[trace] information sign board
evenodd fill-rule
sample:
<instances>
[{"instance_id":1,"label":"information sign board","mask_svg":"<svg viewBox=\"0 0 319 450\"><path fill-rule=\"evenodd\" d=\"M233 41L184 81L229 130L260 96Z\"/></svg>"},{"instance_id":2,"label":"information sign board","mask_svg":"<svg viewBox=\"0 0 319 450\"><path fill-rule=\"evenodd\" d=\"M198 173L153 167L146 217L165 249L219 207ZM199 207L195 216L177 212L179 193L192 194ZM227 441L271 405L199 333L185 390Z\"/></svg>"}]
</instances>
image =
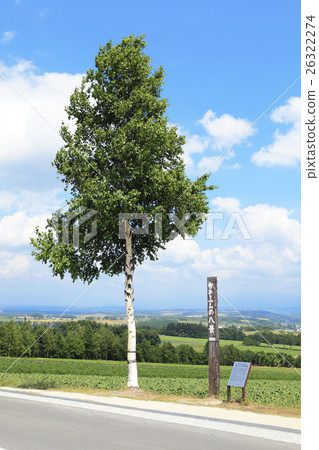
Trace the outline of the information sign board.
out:
<instances>
[{"instance_id":1,"label":"information sign board","mask_svg":"<svg viewBox=\"0 0 319 450\"><path fill-rule=\"evenodd\" d=\"M251 367L251 362L234 362L234 364L228 381L227 388L227 401L230 401L231 395L231 386L236 387L242 387L242 401L245 401L245 389L249 374Z\"/></svg>"},{"instance_id":2,"label":"information sign board","mask_svg":"<svg viewBox=\"0 0 319 450\"><path fill-rule=\"evenodd\" d=\"M238 387L245 387L248 377L251 366L251 362L234 362L234 363L228 383L229 386Z\"/></svg>"}]
</instances>

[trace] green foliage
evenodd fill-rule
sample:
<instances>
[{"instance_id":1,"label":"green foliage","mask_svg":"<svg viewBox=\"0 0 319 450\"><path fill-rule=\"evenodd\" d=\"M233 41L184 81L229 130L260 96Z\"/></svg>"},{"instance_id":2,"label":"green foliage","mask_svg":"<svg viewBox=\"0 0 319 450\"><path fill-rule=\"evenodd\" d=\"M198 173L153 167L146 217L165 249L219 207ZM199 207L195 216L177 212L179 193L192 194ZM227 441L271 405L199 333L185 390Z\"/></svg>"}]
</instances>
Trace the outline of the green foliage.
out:
<instances>
[{"instance_id":1,"label":"green foliage","mask_svg":"<svg viewBox=\"0 0 319 450\"><path fill-rule=\"evenodd\" d=\"M175 347L170 343L168 342L164 342L161 348L161 362L168 363L176 363L177 361L177 356Z\"/></svg>"},{"instance_id":2,"label":"green foliage","mask_svg":"<svg viewBox=\"0 0 319 450\"><path fill-rule=\"evenodd\" d=\"M196 338L202 338L206 339L208 335L208 328L206 324L198 323L192 323L170 322L165 326L159 329L159 333L168 336L174 336ZM223 328L219 328L219 338L222 340L236 340L241 341L246 337L242 330L238 329L234 326Z\"/></svg>"},{"instance_id":3,"label":"green foliage","mask_svg":"<svg viewBox=\"0 0 319 450\"><path fill-rule=\"evenodd\" d=\"M220 347L220 364L225 365L233 365L234 361L239 361L250 362L254 365L260 366L279 367L290 367L301 368L301 358L294 358L291 354L272 352L267 352L259 351L257 352L249 350L241 350L237 347L233 345L225 345ZM207 345L205 349L207 353Z\"/></svg>"},{"instance_id":4,"label":"green foliage","mask_svg":"<svg viewBox=\"0 0 319 450\"><path fill-rule=\"evenodd\" d=\"M0 380L0 385L40 389L82 388L116 390L125 387L127 374L127 364L119 362L60 360L48 360L22 359L11 368ZM202 398L208 396L208 370L207 366L139 363L139 373L140 385L142 389L158 393L174 395L184 395ZM247 400L252 403L285 407L300 407L300 376L295 370L289 369L259 368L253 367L250 373L246 390ZM226 399L226 386L232 367L220 367L221 384L221 398ZM3 372L15 360L8 358L0 358L0 371ZM232 398L240 401L241 389L232 388Z\"/></svg>"},{"instance_id":5,"label":"green foliage","mask_svg":"<svg viewBox=\"0 0 319 450\"><path fill-rule=\"evenodd\" d=\"M13 320L11 320L3 324L0 325L0 355L13 356L18 356L21 354L23 346L22 343L22 337L21 330L19 326L15 324Z\"/></svg>"},{"instance_id":6,"label":"green foliage","mask_svg":"<svg viewBox=\"0 0 319 450\"><path fill-rule=\"evenodd\" d=\"M261 343L273 344L289 345L290 347L295 346L301 346L301 333L295 333L287 332L275 333L271 331L267 330L261 330L260 333L256 333L249 335L249 338L253 339L256 344L257 345Z\"/></svg>"},{"instance_id":7,"label":"green foliage","mask_svg":"<svg viewBox=\"0 0 319 450\"><path fill-rule=\"evenodd\" d=\"M256 340L251 337L247 336L243 339L243 345L246 346L253 346L257 345L257 344ZM260 344L260 342L257 343Z\"/></svg>"},{"instance_id":8,"label":"green foliage","mask_svg":"<svg viewBox=\"0 0 319 450\"><path fill-rule=\"evenodd\" d=\"M245 335L243 331L239 329L234 326L230 326L232 327L227 327L219 329L219 339L222 340L231 340L242 341L245 337Z\"/></svg>"},{"instance_id":9,"label":"green foliage","mask_svg":"<svg viewBox=\"0 0 319 450\"><path fill-rule=\"evenodd\" d=\"M26 356L59 358L88 359L113 359L121 360L125 359L127 332L125 326L118 327L118 326L109 327L92 321L82 321L61 323L48 329L47 326L32 325L28 323L21 324L10 321L4 324L0 324L0 356L20 356L22 352ZM153 340L157 339L153 332L151 335Z\"/></svg>"},{"instance_id":10,"label":"green foliage","mask_svg":"<svg viewBox=\"0 0 319 450\"><path fill-rule=\"evenodd\" d=\"M83 320L60 323L48 329L43 325L32 325L28 322L15 324L12 320L0 325L0 356L19 356L24 352L26 357L61 358L124 361L126 357L127 345L127 327L123 325L110 326L92 321ZM173 343L177 339L181 340L180 345L173 345L165 340L162 344L156 329L145 326L137 326L137 361L144 362L194 364L208 364L208 340L203 347L203 351L195 351L193 341L197 338L181 338L171 337ZM234 361L249 361L258 366L292 367L301 367L301 358L285 353L280 354L265 347L258 347L268 351L257 351L243 348L233 345L224 345L229 342L239 343L235 341L226 341L221 342L220 351L220 364L225 365L232 365ZM29 348L34 343L33 347Z\"/></svg>"},{"instance_id":11,"label":"green foliage","mask_svg":"<svg viewBox=\"0 0 319 450\"><path fill-rule=\"evenodd\" d=\"M159 335L156 330L151 328L147 326L138 326L137 331L137 344L139 344L146 340L147 341L152 345L155 346L159 345L161 341Z\"/></svg>"},{"instance_id":12,"label":"green foliage","mask_svg":"<svg viewBox=\"0 0 319 450\"><path fill-rule=\"evenodd\" d=\"M200 338L207 338L208 334L208 329L207 325L192 323L170 322L159 330L160 334L171 336L189 337Z\"/></svg>"},{"instance_id":13,"label":"green foliage","mask_svg":"<svg viewBox=\"0 0 319 450\"><path fill-rule=\"evenodd\" d=\"M141 264L147 258L153 260L157 258L157 251L175 236L188 234L194 236L202 225L209 210L205 191L215 187L206 185L209 175L205 174L193 182L186 175L182 156L185 137L178 134L177 127L170 126L166 115L167 99L160 98L165 74L162 67L153 70L150 58L143 52L146 44L143 36L130 36L117 45L113 45L111 41L101 48L95 60L96 69L88 70L80 87L75 90L66 109L68 116L75 124L75 131L63 124L60 132L65 144L56 155L53 165L61 176L66 188L71 190L72 197L65 212L60 211L49 220L45 232L36 230L37 237L30 240L34 248L33 254L37 260L49 264L54 275L63 278L66 273L70 274L73 280L79 279L90 282L101 274L115 275L125 271L125 240L119 237L119 213L147 213L150 221L150 234L133 235L133 265ZM95 210L96 214L81 224L78 247L73 246L71 221L74 213ZM161 235L154 233L155 214L162 214ZM96 235L86 242L85 236L91 229L93 220L97 222ZM184 230L179 230L176 225L175 216L180 220L185 217ZM68 230L69 244L62 239L63 233ZM139 224L132 219L129 224L133 227Z\"/></svg>"}]
</instances>

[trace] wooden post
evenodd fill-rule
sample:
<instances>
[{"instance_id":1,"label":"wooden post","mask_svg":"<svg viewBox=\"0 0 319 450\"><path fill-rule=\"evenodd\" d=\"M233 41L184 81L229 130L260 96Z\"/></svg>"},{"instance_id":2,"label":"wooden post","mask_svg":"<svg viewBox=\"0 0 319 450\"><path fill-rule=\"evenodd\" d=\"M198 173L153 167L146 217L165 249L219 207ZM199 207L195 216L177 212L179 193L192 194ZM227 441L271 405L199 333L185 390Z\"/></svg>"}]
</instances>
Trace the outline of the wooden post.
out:
<instances>
[{"instance_id":1,"label":"wooden post","mask_svg":"<svg viewBox=\"0 0 319 450\"><path fill-rule=\"evenodd\" d=\"M217 277L207 277L207 287L208 309L208 334L209 356L209 391L210 395L218 395L220 391L220 380L219 357L219 344L218 321L218 306L217 283Z\"/></svg>"},{"instance_id":2,"label":"wooden post","mask_svg":"<svg viewBox=\"0 0 319 450\"><path fill-rule=\"evenodd\" d=\"M246 398L245 391L246 386L248 379L249 374L251 369L252 364L250 363L249 369L248 372L244 385L242 389L242 402L244 402Z\"/></svg>"},{"instance_id":3,"label":"wooden post","mask_svg":"<svg viewBox=\"0 0 319 450\"><path fill-rule=\"evenodd\" d=\"M231 398L231 386L227 385L227 402L230 402Z\"/></svg>"}]
</instances>

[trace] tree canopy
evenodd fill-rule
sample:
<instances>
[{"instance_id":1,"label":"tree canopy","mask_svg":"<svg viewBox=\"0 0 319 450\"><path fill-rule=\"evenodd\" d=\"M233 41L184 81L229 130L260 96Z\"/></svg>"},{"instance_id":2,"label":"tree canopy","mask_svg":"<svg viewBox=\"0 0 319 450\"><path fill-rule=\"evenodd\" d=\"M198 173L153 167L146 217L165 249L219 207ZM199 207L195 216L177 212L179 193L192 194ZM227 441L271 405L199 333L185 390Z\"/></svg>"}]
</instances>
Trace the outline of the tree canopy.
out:
<instances>
[{"instance_id":1,"label":"tree canopy","mask_svg":"<svg viewBox=\"0 0 319 450\"><path fill-rule=\"evenodd\" d=\"M63 123L61 130L64 145L57 153L53 164L72 197L64 210L59 211L49 219L45 231L36 230L37 236L32 239L33 253L36 259L50 265L54 275L63 278L68 271L73 280L79 279L89 282L103 273L110 275L120 274L125 268L125 240L119 236L119 213L143 213L149 216L150 230L148 235L134 234L132 255L134 267L146 259L156 260L158 248L164 248L166 243L175 236L188 234L194 236L206 218L202 215L210 211L205 191L215 187L206 185L209 175L205 174L193 182L186 176L183 158L183 146L186 138L178 134L177 126L170 126L166 112L168 101L161 94L165 75L162 67L152 68L150 58L143 52L146 44L143 36L130 36L115 46L109 41L105 47L101 47L95 60L95 69L88 70L80 87L76 88L66 109L72 125ZM79 214L88 212L86 220L81 223L77 246L72 241L72 228L70 224L78 220ZM154 233L155 214L162 214L161 233ZM95 221L95 235L88 240L87 235ZM139 221L130 220L130 226L139 226ZM178 220L184 220L183 229L178 228ZM63 239L63 233L67 233L69 239Z\"/></svg>"}]
</instances>

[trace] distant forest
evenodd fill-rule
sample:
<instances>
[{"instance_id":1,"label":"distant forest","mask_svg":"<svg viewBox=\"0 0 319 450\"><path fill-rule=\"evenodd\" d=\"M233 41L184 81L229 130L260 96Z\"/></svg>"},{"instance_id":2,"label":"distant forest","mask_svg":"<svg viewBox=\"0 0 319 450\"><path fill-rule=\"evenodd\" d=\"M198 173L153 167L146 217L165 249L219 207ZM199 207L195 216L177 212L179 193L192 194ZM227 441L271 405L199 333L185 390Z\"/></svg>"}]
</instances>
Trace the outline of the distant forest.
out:
<instances>
[{"instance_id":1,"label":"distant forest","mask_svg":"<svg viewBox=\"0 0 319 450\"><path fill-rule=\"evenodd\" d=\"M108 325L86 320L58 323L48 329L46 325L33 325L28 322L20 323L9 321L0 325L0 357L18 357L22 354L26 357L59 358L98 360L111 360L122 361L126 360L127 342L127 327L123 325ZM137 361L142 362L192 364L208 365L208 341L202 352L197 352L189 345L182 344L175 347L169 342L161 343L159 333L176 336L201 337L207 338L207 327L201 324L178 323L157 329L144 326L137 326ZM234 361L249 361L253 364L267 366L300 367L301 362L300 357L294 358L290 355L280 355L276 353L256 352L248 350L241 351L233 345L228 345L220 347L220 365L232 365ZM246 339L245 334L234 327L220 329L220 339L237 340ZM268 343L272 339L278 339L279 335L268 331ZM260 336L257 332L256 336L252 335L248 337L254 344ZM167 334L175 332L181 334ZM294 343L288 345L299 345Z\"/></svg>"},{"instance_id":2,"label":"distant forest","mask_svg":"<svg viewBox=\"0 0 319 450\"><path fill-rule=\"evenodd\" d=\"M200 324L194 323L175 322L171 322L164 327L159 328L159 334L171 336L187 337L196 338L201 338L206 339L208 335L208 330L207 325ZM226 328L219 328L219 338L225 340L235 340L242 341L246 336L242 330L238 329L234 326Z\"/></svg>"},{"instance_id":3,"label":"distant forest","mask_svg":"<svg viewBox=\"0 0 319 450\"><path fill-rule=\"evenodd\" d=\"M243 341L243 344L248 346L252 345L259 346L262 342L270 345L277 344L292 346L301 346L301 334L288 332L280 333L275 333L267 329L256 332L247 336L242 330L237 328L234 325L229 327L219 329L219 340L228 340ZM177 323L172 322L166 326L159 329L159 334L171 336L198 338L207 338L208 331L207 329L207 325L191 323L175 322Z\"/></svg>"}]
</instances>

